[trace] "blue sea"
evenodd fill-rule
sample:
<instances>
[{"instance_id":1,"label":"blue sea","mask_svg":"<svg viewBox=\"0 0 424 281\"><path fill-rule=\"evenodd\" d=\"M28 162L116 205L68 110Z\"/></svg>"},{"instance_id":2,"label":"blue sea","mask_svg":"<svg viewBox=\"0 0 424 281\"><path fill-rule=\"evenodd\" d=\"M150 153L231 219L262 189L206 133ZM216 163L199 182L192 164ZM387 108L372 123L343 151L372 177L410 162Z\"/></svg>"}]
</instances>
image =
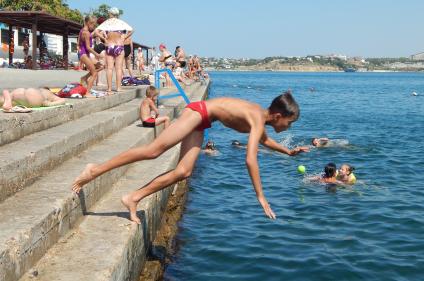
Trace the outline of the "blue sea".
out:
<instances>
[{"instance_id":1,"label":"blue sea","mask_svg":"<svg viewBox=\"0 0 424 281\"><path fill-rule=\"evenodd\" d=\"M290 88L301 108L300 118L288 131L278 134L268 127L268 134L287 147L309 145L312 137L326 137L339 140L334 147L313 149L308 153L291 157L263 149L259 154L259 162L265 195L277 216L276 221L266 218L257 200L245 166L245 150L232 147L231 140L247 141L247 135L237 133L216 122L209 131L209 138L214 141L219 151L217 156L200 155L190 182L190 192L177 237L178 250L165 273L165 280L407 280L424 280L424 73L291 73L213 72L210 98L227 96L245 99L267 107L275 96ZM352 164L356 169L357 184L350 188L327 189L326 186L308 181L308 176L320 174L328 162ZM306 165L307 175L302 175L297 172L298 165ZM415 91L419 96L410 96Z\"/></svg>"}]
</instances>

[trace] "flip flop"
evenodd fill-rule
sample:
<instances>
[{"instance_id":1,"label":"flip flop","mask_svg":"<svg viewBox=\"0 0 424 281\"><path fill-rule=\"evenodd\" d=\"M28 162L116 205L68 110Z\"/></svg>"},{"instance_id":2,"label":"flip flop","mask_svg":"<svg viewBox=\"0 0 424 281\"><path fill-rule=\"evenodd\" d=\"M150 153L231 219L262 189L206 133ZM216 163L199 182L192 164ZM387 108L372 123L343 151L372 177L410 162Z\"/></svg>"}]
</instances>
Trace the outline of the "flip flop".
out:
<instances>
[{"instance_id":1,"label":"flip flop","mask_svg":"<svg viewBox=\"0 0 424 281\"><path fill-rule=\"evenodd\" d=\"M21 105L18 105L13 107L9 110L4 110L4 109L2 110L6 113L28 113L32 112L32 109L26 107Z\"/></svg>"},{"instance_id":2,"label":"flip flop","mask_svg":"<svg viewBox=\"0 0 424 281\"><path fill-rule=\"evenodd\" d=\"M96 97L97 98L103 97L107 95L105 92L98 91L94 90L91 90L90 94Z\"/></svg>"}]
</instances>

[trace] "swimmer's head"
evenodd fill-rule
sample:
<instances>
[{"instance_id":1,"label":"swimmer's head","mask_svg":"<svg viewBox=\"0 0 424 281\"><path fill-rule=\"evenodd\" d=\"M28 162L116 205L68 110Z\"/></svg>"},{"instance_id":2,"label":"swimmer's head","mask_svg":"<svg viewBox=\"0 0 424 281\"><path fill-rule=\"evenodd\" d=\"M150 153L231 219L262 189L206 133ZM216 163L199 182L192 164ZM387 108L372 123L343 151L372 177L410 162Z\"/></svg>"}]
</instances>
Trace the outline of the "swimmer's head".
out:
<instances>
[{"instance_id":1,"label":"swimmer's head","mask_svg":"<svg viewBox=\"0 0 424 281\"><path fill-rule=\"evenodd\" d=\"M242 144L237 140L233 140L232 143L232 145L236 146L240 146Z\"/></svg>"},{"instance_id":2,"label":"swimmer's head","mask_svg":"<svg viewBox=\"0 0 424 281\"><path fill-rule=\"evenodd\" d=\"M206 144L205 147L205 149L213 150L217 150L216 149L214 142L209 140Z\"/></svg>"},{"instance_id":3,"label":"swimmer's head","mask_svg":"<svg viewBox=\"0 0 424 281\"><path fill-rule=\"evenodd\" d=\"M275 98L272 102L268 109L269 117L265 124L272 126L276 132L281 132L288 129L292 123L296 121L299 117L300 113L299 107L291 93L291 91L288 91L283 94Z\"/></svg>"},{"instance_id":4,"label":"swimmer's head","mask_svg":"<svg viewBox=\"0 0 424 281\"><path fill-rule=\"evenodd\" d=\"M337 172L337 168L335 164L333 163L329 163L325 166L324 171L324 177L326 178L330 178L335 177Z\"/></svg>"},{"instance_id":5,"label":"swimmer's head","mask_svg":"<svg viewBox=\"0 0 424 281\"><path fill-rule=\"evenodd\" d=\"M319 139L317 138L312 138L311 144L314 146L318 146L320 143Z\"/></svg>"},{"instance_id":6,"label":"swimmer's head","mask_svg":"<svg viewBox=\"0 0 424 281\"><path fill-rule=\"evenodd\" d=\"M354 167L348 164L345 164L341 165L341 166L339 171L340 175L344 176L344 175L348 176L352 174L352 173L355 169Z\"/></svg>"},{"instance_id":7,"label":"swimmer's head","mask_svg":"<svg viewBox=\"0 0 424 281\"><path fill-rule=\"evenodd\" d=\"M146 97L149 98L156 98L159 93L157 89L153 86L149 86L146 90Z\"/></svg>"}]
</instances>

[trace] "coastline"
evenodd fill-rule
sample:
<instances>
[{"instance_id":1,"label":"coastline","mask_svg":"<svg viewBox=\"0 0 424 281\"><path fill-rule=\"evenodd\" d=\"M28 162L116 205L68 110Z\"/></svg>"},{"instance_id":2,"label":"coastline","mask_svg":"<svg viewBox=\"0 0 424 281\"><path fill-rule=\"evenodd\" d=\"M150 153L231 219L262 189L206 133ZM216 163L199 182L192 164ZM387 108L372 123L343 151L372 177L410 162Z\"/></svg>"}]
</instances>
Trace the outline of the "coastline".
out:
<instances>
[{"instance_id":1,"label":"coastline","mask_svg":"<svg viewBox=\"0 0 424 281\"><path fill-rule=\"evenodd\" d=\"M345 71L341 70L328 71L322 70L311 71L287 70L269 70L255 69L257 70L251 69L248 70L244 69L220 69L206 68L206 71L211 72L262 72L266 73L270 72L287 73L345 73ZM352 73L424 73L424 71L416 71L396 70L371 70L367 71L357 71Z\"/></svg>"}]
</instances>

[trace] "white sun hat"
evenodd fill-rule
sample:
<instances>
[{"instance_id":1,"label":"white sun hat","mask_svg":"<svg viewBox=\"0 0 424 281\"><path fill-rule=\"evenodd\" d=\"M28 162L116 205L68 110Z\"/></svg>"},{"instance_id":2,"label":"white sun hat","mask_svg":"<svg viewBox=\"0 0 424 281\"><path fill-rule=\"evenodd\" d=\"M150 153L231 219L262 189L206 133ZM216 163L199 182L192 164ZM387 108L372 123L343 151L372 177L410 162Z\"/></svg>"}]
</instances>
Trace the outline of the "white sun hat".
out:
<instances>
[{"instance_id":1,"label":"white sun hat","mask_svg":"<svg viewBox=\"0 0 424 281\"><path fill-rule=\"evenodd\" d=\"M119 16L120 14L120 12L118 8L117 7L113 7L109 9L109 13L115 16Z\"/></svg>"},{"instance_id":2,"label":"white sun hat","mask_svg":"<svg viewBox=\"0 0 424 281\"><path fill-rule=\"evenodd\" d=\"M109 19L108 19L98 26L96 29L103 31L131 31L134 29L124 21L117 18L111 18Z\"/></svg>"}]
</instances>

